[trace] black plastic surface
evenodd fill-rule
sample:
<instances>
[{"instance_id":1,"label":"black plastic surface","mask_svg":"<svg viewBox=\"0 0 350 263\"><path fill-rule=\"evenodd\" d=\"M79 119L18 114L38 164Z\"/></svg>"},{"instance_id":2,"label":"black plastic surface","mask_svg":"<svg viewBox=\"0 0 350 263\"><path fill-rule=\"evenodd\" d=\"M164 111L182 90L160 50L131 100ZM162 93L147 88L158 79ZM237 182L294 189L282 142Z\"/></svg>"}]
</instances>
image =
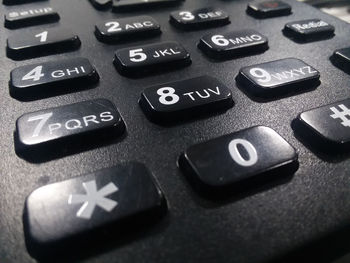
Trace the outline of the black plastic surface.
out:
<instances>
[{"instance_id":1,"label":"black plastic surface","mask_svg":"<svg viewBox=\"0 0 350 263\"><path fill-rule=\"evenodd\" d=\"M153 17L161 24L162 34L154 38L127 43L110 45L99 42L94 35L94 24L116 17L111 11L97 11L88 0L52 0L47 2L58 12L61 18L58 24L70 29L78 35L82 43L81 48L76 51L34 59L19 61L8 59L5 54L6 38L18 32L26 32L32 28L13 30L0 28L2 47L0 51L1 64L0 73L1 122L0 129L0 262L36 262L27 253L24 240L22 217L25 197L38 187L88 173L126 161L138 161L146 164L157 179L169 203L169 214L151 228L143 228L124 237L110 235L108 244L97 242L93 248L77 255L71 260L61 260L61 262L89 262L93 263L130 262L224 262L255 263L273 260L323 237L332 237L318 249L304 250L298 255L304 257L311 252L313 260L291 262L325 262L335 254L334 250L349 248L350 198L350 155L326 156L320 154L294 136L291 123L301 112L350 97L349 88L350 78L348 74L333 66L329 59L335 50L349 46L350 29L349 25L303 4L292 1L287 1L292 7L292 15L260 20L246 14L247 1L187 0L182 5L118 14L123 17L145 14ZM178 168L176 162L178 155L191 145L256 125L270 126L298 151L300 167L291 179L272 185L261 185L247 191L233 193L232 198L222 201L211 201L196 194ZM31 163L17 156L14 149L13 133L16 119L22 114L34 111L101 97L109 99L117 106L127 126L127 134L122 140L45 162ZM226 112L192 121L180 122L170 126L157 125L148 120L137 103L143 90L147 87L163 83L196 77L206 74L217 78L231 89L235 105ZM10 97L8 86L11 70L18 66L73 57L87 57L102 77L94 89L28 102L22 102ZM240 67L286 58L292 56L301 59L316 68L321 74L321 84L315 90L269 102L254 102L237 87L235 79ZM115 49L161 42L176 41L182 44L191 55L192 66L136 79L121 76L112 64ZM255 29L269 39L269 49L261 54L224 61L215 61L208 58L197 48L198 41L205 34L216 32L228 32L243 29ZM195 31L183 32L169 24L169 14L178 9L190 10L213 5L226 11L230 16L231 24L222 27ZM302 44L297 43L281 34L285 23L311 18L319 18L335 26L335 35L329 39ZM1 6L2 15L19 7L13 6ZM35 25L36 30L47 27ZM57 26L50 23L47 28ZM73 254L62 255L70 258ZM282 262L292 258L287 256Z\"/></svg>"}]
</instances>

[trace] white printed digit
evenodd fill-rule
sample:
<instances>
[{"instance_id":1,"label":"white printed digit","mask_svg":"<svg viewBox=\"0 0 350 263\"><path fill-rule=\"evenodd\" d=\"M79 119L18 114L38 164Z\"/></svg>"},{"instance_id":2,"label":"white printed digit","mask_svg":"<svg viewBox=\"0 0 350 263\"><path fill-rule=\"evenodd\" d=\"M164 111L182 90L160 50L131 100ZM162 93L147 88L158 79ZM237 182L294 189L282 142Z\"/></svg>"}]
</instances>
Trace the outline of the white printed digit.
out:
<instances>
[{"instance_id":1,"label":"white printed digit","mask_svg":"<svg viewBox=\"0 0 350 263\"><path fill-rule=\"evenodd\" d=\"M187 21L194 20L195 18L191 12L187 11L182 11L184 12L180 12L179 15L183 17L180 19Z\"/></svg>"},{"instance_id":2,"label":"white printed digit","mask_svg":"<svg viewBox=\"0 0 350 263\"><path fill-rule=\"evenodd\" d=\"M175 89L171 87L164 87L157 90L157 94L160 95L159 102L165 105L171 105L177 103L179 100L179 96L175 94Z\"/></svg>"},{"instance_id":3,"label":"white printed digit","mask_svg":"<svg viewBox=\"0 0 350 263\"><path fill-rule=\"evenodd\" d=\"M108 27L109 27L107 31L108 32L117 32L123 30L120 28L119 27L120 24L117 22L112 21L110 22L105 23L105 26Z\"/></svg>"},{"instance_id":4,"label":"white printed digit","mask_svg":"<svg viewBox=\"0 0 350 263\"><path fill-rule=\"evenodd\" d=\"M271 77L270 73L269 73L265 70L261 68L251 68L249 72L253 77L258 78L258 81L264 83L269 82L271 81Z\"/></svg>"},{"instance_id":5,"label":"white printed digit","mask_svg":"<svg viewBox=\"0 0 350 263\"><path fill-rule=\"evenodd\" d=\"M40 42L46 42L47 39L48 31L43 31L45 32L40 33L34 36L36 37L40 37Z\"/></svg>"},{"instance_id":6,"label":"white printed digit","mask_svg":"<svg viewBox=\"0 0 350 263\"><path fill-rule=\"evenodd\" d=\"M242 139L235 139L230 142L228 147L230 155L235 162L240 165L246 167L254 165L258 161L258 157L257 152L255 148L249 141ZM247 152L249 157L249 159L244 159L238 149L238 145L242 145Z\"/></svg>"},{"instance_id":7,"label":"white printed digit","mask_svg":"<svg viewBox=\"0 0 350 263\"><path fill-rule=\"evenodd\" d=\"M40 132L45 124L53 114L51 111L50 113L48 113L31 117L27 119L29 120L26 121L30 122L39 120L39 122L37 126L35 128L32 137L38 137L40 133Z\"/></svg>"},{"instance_id":8,"label":"white printed digit","mask_svg":"<svg viewBox=\"0 0 350 263\"><path fill-rule=\"evenodd\" d=\"M144 52L143 54L143 50L141 47L140 49L130 50L129 53L130 60L133 62L141 62L147 59L147 56Z\"/></svg>"},{"instance_id":9,"label":"white printed digit","mask_svg":"<svg viewBox=\"0 0 350 263\"><path fill-rule=\"evenodd\" d=\"M212 36L211 40L215 45L220 46L228 46L230 42L222 35L216 35Z\"/></svg>"},{"instance_id":10,"label":"white printed digit","mask_svg":"<svg viewBox=\"0 0 350 263\"><path fill-rule=\"evenodd\" d=\"M29 72L24 76L23 76L22 80L27 80L38 81L42 78L40 77L44 77L44 73L42 73L42 66L38 66L36 67Z\"/></svg>"}]
</instances>

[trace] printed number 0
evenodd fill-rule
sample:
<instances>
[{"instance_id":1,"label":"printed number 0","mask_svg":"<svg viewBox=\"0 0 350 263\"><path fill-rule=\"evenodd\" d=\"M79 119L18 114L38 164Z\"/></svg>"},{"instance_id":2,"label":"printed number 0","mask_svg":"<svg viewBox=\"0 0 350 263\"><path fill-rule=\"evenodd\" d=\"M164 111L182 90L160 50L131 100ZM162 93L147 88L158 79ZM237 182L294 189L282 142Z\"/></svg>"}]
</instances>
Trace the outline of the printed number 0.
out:
<instances>
[{"instance_id":1,"label":"printed number 0","mask_svg":"<svg viewBox=\"0 0 350 263\"><path fill-rule=\"evenodd\" d=\"M246 167L252 166L257 163L258 157L257 152L255 148L249 141L242 139L235 139L230 142L228 147L230 155L235 162L240 165ZM249 158L250 159L244 159L238 149L238 145L240 145L244 147L248 154Z\"/></svg>"},{"instance_id":2,"label":"printed number 0","mask_svg":"<svg viewBox=\"0 0 350 263\"><path fill-rule=\"evenodd\" d=\"M109 28L108 28L107 32L117 32L122 30L123 29L119 28L119 23L117 22L112 21L110 22L105 23L106 28L107 27L111 27Z\"/></svg>"},{"instance_id":3,"label":"printed number 0","mask_svg":"<svg viewBox=\"0 0 350 263\"><path fill-rule=\"evenodd\" d=\"M183 11L178 14L183 17L180 19L187 21L194 20L195 18L191 12L185 11Z\"/></svg>"},{"instance_id":4,"label":"printed number 0","mask_svg":"<svg viewBox=\"0 0 350 263\"><path fill-rule=\"evenodd\" d=\"M165 105L171 105L177 103L179 100L179 96L175 94L175 89L170 87L164 87L157 90L157 94L160 95L159 102Z\"/></svg>"},{"instance_id":5,"label":"printed number 0","mask_svg":"<svg viewBox=\"0 0 350 263\"><path fill-rule=\"evenodd\" d=\"M130 60L133 62L141 62L147 59L147 56L144 52L143 54L143 50L141 47L140 49L130 50L129 52Z\"/></svg>"},{"instance_id":6,"label":"printed number 0","mask_svg":"<svg viewBox=\"0 0 350 263\"><path fill-rule=\"evenodd\" d=\"M29 80L38 81L42 78L40 77L44 77L44 74L42 72L42 66L38 66L36 67L25 75L26 76L23 76L22 80Z\"/></svg>"},{"instance_id":7,"label":"printed number 0","mask_svg":"<svg viewBox=\"0 0 350 263\"><path fill-rule=\"evenodd\" d=\"M261 68L251 68L249 72L253 77L257 78L258 81L263 83L270 82L272 78L271 77L270 73L269 73L265 70Z\"/></svg>"}]
</instances>

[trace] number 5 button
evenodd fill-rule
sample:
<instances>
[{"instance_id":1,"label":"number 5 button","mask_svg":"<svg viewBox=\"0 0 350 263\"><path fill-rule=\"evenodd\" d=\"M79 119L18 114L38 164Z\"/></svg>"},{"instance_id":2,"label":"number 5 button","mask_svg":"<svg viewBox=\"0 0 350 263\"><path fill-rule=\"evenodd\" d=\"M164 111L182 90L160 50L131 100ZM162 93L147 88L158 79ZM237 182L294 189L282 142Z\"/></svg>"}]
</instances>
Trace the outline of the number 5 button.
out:
<instances>
[{"instance_id":1,"label":"number 5 button","mask_svg":"<svg viewBox=\"0 0 350 263\"><path fill-rule=\"evenodd\" d=\"M208 76L202 76L196 78L160 85L146 89L142 94L139 102L146 115L155 121L170 121L176 119L182 119L204 113L211 113L220 110L227 109L233 105L232 94L228 88L216 79Z\"/></svg>"},{"instance_id":2,"label":"number 5 button","mask_svg":"<svg viewBox=\"0 0 350 263\"><path fill-rule=\"evenodd\" d=\"M295 172L298 166L297 155L293 147L288 143L278 134L270 128L262 126L257 126L230 134L199 144L190 147L182 154L179 160L180 167L194 184L204 191L219 190L250 179L267 179L269 176L291 174Z\"/></svg>"}]
</instances>

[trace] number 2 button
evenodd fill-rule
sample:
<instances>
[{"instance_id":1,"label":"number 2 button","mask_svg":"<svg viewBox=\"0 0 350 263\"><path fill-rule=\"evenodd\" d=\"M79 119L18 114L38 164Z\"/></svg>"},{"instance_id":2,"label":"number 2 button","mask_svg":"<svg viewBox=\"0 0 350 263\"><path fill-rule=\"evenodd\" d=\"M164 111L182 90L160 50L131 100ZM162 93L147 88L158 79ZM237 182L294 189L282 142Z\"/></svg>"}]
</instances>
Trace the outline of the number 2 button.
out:
<instances>
[{"instance_id":1,"label":"number 2 button","mask_svg":"<svg viewBox=\"0 0 350 263\"><path fill-rule=\"evenodd\" d=\"M185 119L197 115L207 113L212 113L219 110L227 109L233 105L232 95L229 89L215 78L207 76L202 76L196 78L160 85L148 88L142 93L139 103L146 115L152 120L162 122Z\"/></svg>"},{"instance_id":2,"label":"number 2 button","mask_svg":"<svg viewBox=\"0 0 350 263\"><path fill-rule=\"evenodd\" d=\"M298 166L297 155L293 147L272 129L264 126L257 126L230 134L199 144L189 147L179 159L179 163L180 167L188 177L200 190L209 191L222 190L230 186L241 183L253 178L261 180L269 178L272 176L281 176L294 173Z\"/></svg>"}]
</instances>

